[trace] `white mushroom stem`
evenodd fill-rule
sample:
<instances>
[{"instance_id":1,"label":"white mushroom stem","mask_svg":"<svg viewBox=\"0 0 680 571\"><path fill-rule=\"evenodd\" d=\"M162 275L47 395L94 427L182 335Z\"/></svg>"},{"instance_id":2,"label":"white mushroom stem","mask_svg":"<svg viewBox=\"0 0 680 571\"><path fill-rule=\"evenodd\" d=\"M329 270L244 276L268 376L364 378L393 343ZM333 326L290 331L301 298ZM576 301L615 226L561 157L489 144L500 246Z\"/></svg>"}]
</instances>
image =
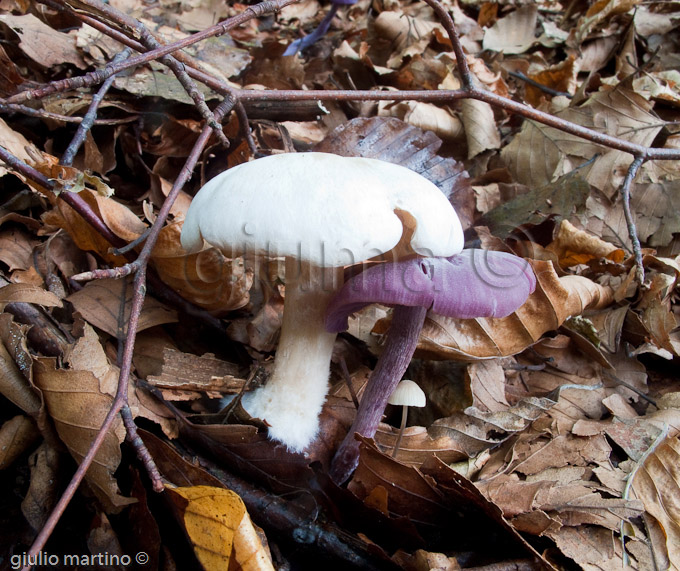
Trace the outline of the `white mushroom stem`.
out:
<instances>
[{"instance_id":1,"label":"white mushroom stem","mask_svg":"<svg viewBox=\"0 0 680 571\"><path fill-rule=\"evenodd\" d=\"M292 451L301 452L316 438L319 427L319 416L327 393L331 357L336 334L327 332L323 324L326 306L342 280L342 268L323 268L286 257L286 283L283 322L272 375L264 386L244 396L242 403L248 413L265 421L270 425L269 432L270 437L283 443Z\"/></svg>"},{"instance_id":2,"label":"white mushroom stem","mask_svg":"<svg viewBox=\"0 0 680 571\"><path fill-rule=\"evenodd\" d=\"M408 412L408 405L402 405L402 411L401 422L397 439L392 452L391 457L396 458L399 447L403 437L406 425Z\"/></svg>"}]
</instances>

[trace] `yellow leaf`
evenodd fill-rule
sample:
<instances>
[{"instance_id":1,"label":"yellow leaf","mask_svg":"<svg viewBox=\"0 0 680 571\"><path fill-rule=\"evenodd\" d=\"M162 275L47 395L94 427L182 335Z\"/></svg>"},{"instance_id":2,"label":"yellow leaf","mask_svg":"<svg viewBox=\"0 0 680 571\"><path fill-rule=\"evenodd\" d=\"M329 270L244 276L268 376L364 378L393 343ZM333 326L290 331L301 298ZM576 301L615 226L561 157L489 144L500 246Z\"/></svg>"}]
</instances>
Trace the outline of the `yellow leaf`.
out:
<instances>
[{"instance_id":1,"label":"yellow leaf","mask_svg":"<svg viewBox=\"0 0 680 571\"><path fill-rule=\"evenodd\" d=\"M196 556L205 570L243 569L245 571L274 570L271 559L259 539L241 498L234 491L208 486L196 486L192 487L166 488L169 495L181 513L185 530L194 547ZM178 500L177 496L185 501Z\"/></svg>"}]
</instances>

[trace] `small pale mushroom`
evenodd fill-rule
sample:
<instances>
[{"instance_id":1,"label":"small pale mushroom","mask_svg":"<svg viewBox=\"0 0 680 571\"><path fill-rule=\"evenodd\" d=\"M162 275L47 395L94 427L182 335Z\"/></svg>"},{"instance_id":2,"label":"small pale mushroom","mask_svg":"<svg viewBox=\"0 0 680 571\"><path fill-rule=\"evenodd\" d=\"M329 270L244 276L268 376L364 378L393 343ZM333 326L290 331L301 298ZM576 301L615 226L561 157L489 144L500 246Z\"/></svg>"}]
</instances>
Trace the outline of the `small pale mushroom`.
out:
<instances>
[{"instance_id":1,"label":"small pale mushroom","mask_svg":"<svg viewBox=\"0 0 680 571\"><path fill-rule=\"evenodd\" d=\"M505 317L521 306L535 287L536 279L532 269L525 260L507 253L469 249L448 258L437 257L419 258L373 266L348 280L329 303L326 315L327 331L338 332L348 329L348 316L373 303L394 306L392 320L381 355L365 389L352 427L336 452L331 465L330 475L338 483L344 482L351 474L358 463L359 443L354 437L355 432L369 438L374 436L389 397L407 369L415 349L428 310L438 314L461 319L480 317Z\"/></svg>"},{"instance_id":2,"label":"small pale mushroom","mask_svg":"<svg viewBox=\"0 0 680 571\"><path fill-rule=\"evenodd\" d=\"M398 436L392 452L392 458L396 457L404 432L406 425L408 413L408 408L411 406L422 408L426 405L426 395L417 383L411 380L401 380L388 399L387 403L393 405L402 407L401 421Z\"/></svg>"},{"instance_id":3,"label":"small pale mushroom","mask_svg":"<svg viewBox=\"0 0 680 571\"><path fill-rule=\"evenodd\" d=\"M343 157L324 153L293 153L273 155L231 168L209 181L195 196L187 213L181 236L181 244L189 253L201 250L206 243L221 250L229 257L243 255L285 258L285 296L283 322L272 375L264 386L244 395L242 404L251 415L267 422L270 437L285 444L292 451L303 451L316 437L319 425L318 418L327 393L331 355L336 333L325 330L324 319L327 304L341 284L343 267L385 254L393 260L402 255L452 255L461 251L463 244L462 228L454 209L439 189L427 179L404 167L373 159Z\"/></svg>"}]
</instances>

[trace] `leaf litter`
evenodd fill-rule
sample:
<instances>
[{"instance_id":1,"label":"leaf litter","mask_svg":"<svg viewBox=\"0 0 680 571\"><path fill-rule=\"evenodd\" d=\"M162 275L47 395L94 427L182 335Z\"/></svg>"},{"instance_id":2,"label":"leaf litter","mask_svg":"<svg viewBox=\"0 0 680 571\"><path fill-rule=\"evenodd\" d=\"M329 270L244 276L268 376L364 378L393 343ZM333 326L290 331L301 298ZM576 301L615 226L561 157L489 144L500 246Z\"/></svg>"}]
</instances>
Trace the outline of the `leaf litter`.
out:
<instances>
[{"instance_id":1,"label":"leaf litter","mask_svg":"<svg viewBox=\"0 0 680 571\"><path fill-rule=\"evenodd\" d=\"M675 366L678 358L678 162L645 161L631 187L630 205L642 245L646 283L638 283L620 191L631 156L469 98L456 102L328 102L300 121L285 101L262 107L250 124L259 149L268 152L313 150L378 158L408 166L435 182L457 208L469 239L529 258L540 283L528 303L506 319L455 320L429 314L409 373L427 390L428 407L413 414L395 459L391 455L397 436L396 411L389 408L374 440L362 440L359 467L346 488L336 487L324 474L333 453L355 414L347 381L359 398L388 326L388 308L358 314L352 335L338 342L320 438L305 456L275 447L238 407L226 423L216 417L216 396L237 393L266 377L280 326L285 277L276 263L260 269L247 259L228 259L212 248L189 256L178 245L181 223L193 191L218 172L252 158L234 115L223 128L233 146L226 151L211 140L184 198L177 202L151 256L150 266L166 287L229 323L217 331L155 291L142 308L128 399L132 417L157 435L145 437L167 483L197 491L228 486L216 465L278 494L303 523L321 510L352 538L364 560L404 569L454 568L517 561L535 568L678 568L678 408ZM0 214L2 381L2 471L7 487L27 476L30 485L13 493L7 509L23 513L22 525L2 531L14 553L27 549L61 492L59 482L71 469L63 450L79 463L107 413L116 391L119 351L130 315L130 280L97 280L78 286L72 276L128 261L70 206L5 163L0 171L6 191ZM608 0L569 9L552 1L517 7L514 3L445 2L458 27L470 67L488 91L527 102L575 124L640 145L677 148L677 7ZM1 107L0 144L56 184L56 192L75 192L123 244L145 236L200 132L201 122L181 82L162 65L153 61L117 77L73 166L59 165L59 157L92 96L84 90L57 93L32 101L30 108ZM282 56L285 46L317 25L324 10L315 1L291 5L278 16L263 16L187 50L188 61L227 86L272 89L457 89L460 85L450 41L431 8L419 2L359 2L338 12L327 35L299 57ZM73 16L79 11L107 23L90 1L73 12L59 12L49 5L8 2L2 5L0 69L8 85L3 95L106 64L121 45ZM125 445L122 422L106 436L78 498L82 537L91 523L115 544L130 542L132 525L143 526L153 558L187 562L188 554L169 542ZM167 41L175 41L244 9L215 2L184 3L179 11L129 1L125 10ZM270 552L250 527L247 540L262 567L287 563L285 542ZM176 518L197 558L210 532L196 535L185 505L175 500ZM254 520L263 519L247 487L239 489ZM243 555L216 551L209 556L245 567ZM36 335L48 321L59 341L52 346ZM240 522L244 511L239 501L222 508ZM211 491L209 509L219 509L225 494ZM270 543L282 528L266 529ZM176 457L175 444L193 456ZM199 82L207 99L216 92Z\"/></svg>"}]
</instances>

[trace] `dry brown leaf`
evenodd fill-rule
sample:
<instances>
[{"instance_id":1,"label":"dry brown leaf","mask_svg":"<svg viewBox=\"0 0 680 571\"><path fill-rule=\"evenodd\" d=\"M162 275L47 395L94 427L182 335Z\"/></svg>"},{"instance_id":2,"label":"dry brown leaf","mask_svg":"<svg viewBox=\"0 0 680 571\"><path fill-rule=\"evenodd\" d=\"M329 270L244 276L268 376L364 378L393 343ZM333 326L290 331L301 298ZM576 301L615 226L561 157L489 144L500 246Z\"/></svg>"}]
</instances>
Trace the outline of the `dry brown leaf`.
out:
<instances>
[{"instance_id":1,"label":"dry brown leaf","mask_svg":"<svg viewBox=\"0 0 680 571\"><path fill-rule=\"evenodd\" d=\"M20 15L2 14L0 20L17 34L20 39L19 46L25 54L36 62L45 67L60 66L66 63L70 63L84 70L86 66L75 46L75 40L72 36L58 31L52 28L32 14Z\"/></svg>"},{"instance_id":2,"label":"dry brown leaf","mask_svg":"<svg viewBox=\"0 0 680 571\"><path fill-rule=\"evenodd\" d=\"M129 320L133 293L132 279L129 277L124 279L116 279L110 278L88 282L83 289L70 295L67 299L82 316L89 323L115 337L121 338L125 336ZM146 296L139 319L138 331L158 325L177 321L176 312L167 308L157 300Z\"/></svg>"},{"instance_id":3,"label":"dry brown leaf","mask_svg":"<svg viewBox=\"0 0 680 571\"><path fill-rule=\"evenodd\" d=\"M253 283L253 272L246 267L242 258L227 258L214 248L208 248L193 254L187 254L180 245L180 236L182 224L176 222L165 226L161 231L157 242L152 253L151 263L161 279L186 299L205 309L218 313L225 313L242 307L249 302L249 291Z\"/></svg>"},{"instance_id":4,"label":"dry brown leaf","mask_svg":"<svg viewBox=\"0 0 680 571\"><path fill-rule=\"evenodd\" d=\"M33 421L26 416L18 415L4 422L0 428L0 470L4 470L23 453L28 450L39 437L40 435Z\"/></svg>"},{"instance_id":5,"label":"dry brown leaf","mask_svg":"<svg viewBox=\"0 0 680 571\"><path fill-rule=\"evenodd\" d=\"M428 313L418 344L418 356L423 358L452 359L468 361L516 354L535 343L545 332L557 329L567 317L580 314L586 309L606 308L613 300L613 291L581 276L566 276L559 278L550 262L530 261L537 278L536 290L522 307L511 315L502 319L484 318L459 320ZM384 334L387 324L379 322L376 326L377 331Z\"/></svg>"},{"instance_id":6,"label":"dry brown leaf","mask_svg":"<svg viewBox=\"0 0 680 571\"><path fill-rule=\"evenodd\" d=\"M244 571L255 571L274 570L270 555L258 536L241 499L236 493L226 489L207 486L193 486L195 487L175 488L167 487L166 492L171 500L187 535L192 543L196 556L206 571L216 571L231 568L238 568Z\"/></svg>"},{"instance_id":7,"label":"dry brown leaf","mask_svg":"<svg viewBox=\"0 0 680 571\"><path fill-rule=\"evenodd\" d=\"M8 265L10 272L17 269L26 270L33 265L32 255L34 248L40 243L33 239L29 233L19 229L10 227L0 230L0 260Z\"/></svg>"},{"instance_id":8,"label":"dry brown leaf","mask_svg":"<svg viewBox=\"0 0 680 571\"><path fill-rule=\"evenodd\" d=\"M520 54L528 50L536 42L535 32L538 10L536 4L528 4L517 9L506 16L496 21L494 25L485 32L483 43L483 49L510 54Z\"/></svg>"},{"instance_id":9,"label":"dry brown leaf","mask_svg":"<svg viewBox=\"0 0 680 571\"><path fill-rule=\"evenodd\" d=\"M34 364L34 375L36 386L41 390L50 416L60 437L78 463L83 459L110 409L117 384L118 370L110 365L93 330L86 326L85 334L72 348L67 360L71 365L71 369L58 369L56 358L36 358ZM102 502L112 511L116 511L134 501L120 495L113 473L117 468L121 458L120 443L126 438L122 422L119 418L108 433L87 474L86 479Z\"/></svg>"},{"instance_id":10,"label":"dry brown leaf","mask_svg":"<svg viewBox=\"0 0 680 571\"><path fill-rule=\"evenodd\" d=\"M541 416L555 404L551 399L529 396L512 406L500 411L494 412L481 411L474 407L467 407L464 412L438 419L431 425L428 431L432 438L439 439L446 437L450 440L449 447L454 450L461 450L469 457L473 457L485 450L491 449L509 438L514 434L524 430L535 420Z\"/></svg>"},{"instance_id":11,"label":"dry brown leaf","mask_svg":"<svg viewBox=\"0 0 680 571\"><path fill-rule=\"evenodd\" d=\"M422 53L431 40L432 34L435 29L442 29L441 24L418 17L414 17L400 12L384 11L378 15L374 22L376 33L382 38L392 43L393 53L387 63L388 67L395 69L399 68L405 57Z\"/></svg>"},{"instance_id":12,"label":"dry brown leaf","mask_svg":"<svg viewBox=\"0 0 680 571\"><path fill-rule=\"evenodd\" d=\"M465 132L468 148L468 160L485 151L499 148L501 143L499 134L492 107L487 103L472 99L464 99L462 103L462 121L465 128Z\"/></svg>"},{"instance_id":13,"label":"dry brown leaf","mask_svg":"<svg viewBox=\"0 0 680 571\"><path fill-rule=\"evenodd\" d=\"M473 400L472 406L478 409L491 412L496 412L506 410L510 406L505 395L506 376L499 358L490 360L473 363L467 367L467 375L469 379L469 385Z\"/></svg>"},{"instance_id":14,"label":"dry brown leaf","mask_svg":"<svg viewBox=\"0 0 680 571\"><path fill-rule=\"evenodd\" d=\"M616 538L612 537L612 532L608 529L596 526L581 526L577 527L565 527L555 532L548 530L545 534L555 541L558 549L566 556L572 559L585 571L619 571L624 568L621 541ZM631 562L631 569L644 569L635 562Z\"/></svg>"},{"instance_id":15,"label":"dry brown leaf","mask_svg":"<svg viewBox=\"0 0 680 571\"><path fill-rule=\"evenodd\" d=\"M644 504L646 511L654 517L662 528L666 539L666 546L671 564L671 569L680 569L680 444L677 436L669 436L649 455L642 467L635 472L632 483L632 488L635 494Z\"/></svg>"},{"instance_id":16,"label":"dry brown leaf","mask_svg":"<svg viewBox=\"0 0 680 571\"><path fill-rule=\"evenodd\" d=\"M56 201L54 208L43 216L44 223L65 229L81 250L97 252L101 256L109 263L116 265L122 265L127 261L121 256L116 256L110 253L111 244L106 240L88 224L84 220L80 215L63 201ZM128 209L123 205L109 198L101 196L88 189L84 189L79 194L117 236L129 242L138 238L140 234L146 230L146 226Z\"/></svg>"},{"instance_id":17,"label":"dry brown leaf","mask_svg":"<svg viewBox=\"0 0 680 571\"><path fill-rule=\"evenodd\" d=\"M31 157L26 149L26 147L33 148L33 146L24 136L10 128L8 124L0 117L0 140L2 140L2 146L10 152L16 157L26 162L31 162ZM11 172L17 174L14 170L8 169L3 162L0 166L0 178Z\"/></svg>"},{"instance_id":18,"label":"dry brown leaf","mask_svg":"<svg viewBox=\"0 0 680 571\"><path fill-rule=\"evenodd\" d=\"M455 439L445 434L435 437L430 434L426 428L418 426L411 426L404 430L402 441L400 442L399 449L395 458L400 462L408 466L416 467L420 466L429 458L434 455L447 463L457 462L467 457L467 450ZM376 442L386 453L391 455L399 435L399 429L381 422L374 437Z\"/></svg>"},{"instance_id":19,"label":"dry brown leaf","mask_svg":"<svg viewBox=\"0 0 680 571\"><path fill-rule=\"evenodd\" d=\"M571 32L569 40L569 45L576 47L580 46L586 38L590 36L594 31L609 23L613 17L628 12L639 3L639 0L598 0L589 7L585 15L581 17L576 25Z\"/></svg>"},{"instance_id":20,"label":"dry brown leaf","mask_svg":"<svg viewBox=\"0 0 680 571\"><path fill-rule=\"evenodd\" d=\"M625 259L625 252L612 244L603 240L592 234L576 228L567 220L562 220L552 242L545 248L557 255L559 265L564 268L580 264L585 264L594 259L605 258L620 263Z\"/></svg>"},{"instance_id":21,"label":"dry brown leaf","mask_svg":"<svg viewBox=\"0 0 680 571\"><path fill-rule=\"evenodd\" d=\"M525 121L519 134L502 150L501 155L516 181L535 188L541 187L598 155L586 174L586 180L610 198L616 193L632 160L628 153L603 148L585 140L530 121ZM624 87L620 86L614 89L597 92L581 105L558 111L557 116L583 126L645 146L651 145L662 127L657 117L651 113L652 105L639 95Z\"/></svg>"},{"instance_id":22,"label":"dry brown leaf","mask_svg":"<svg viewBox=\"0 0 680 571\"><path fill-rule=\"evenodd\" d=\"M29 464L31 471L30 485L21 504L21 512L31 526L36 532L42 528L57 500L60 492L59 486L61 461L60 460L60 452L44 441L30 457Z\"/></svg>"},{"instance_id":23,"label":"dry brown leaf","mask_svg":"<svg viewBox=\"0 0 680 571\"><path fill-rule=\"evenodd\" d=\"M16 283L0 287L0 308L4 308L4 304L19 302L31 303L49 307L62 307L62 302L55 294L38 286L22 283Z\"/></svg>"},{"instance_id":24,"label":"dry brown leaf","mask_svg":"<svg viewBox=\"0 0 680 571\"><path fill-rule=\"evenodd\" d=\"M556 91L564 93L574 94L577 88L577 76L580 69L580 60L576 60L572 55L566 60L555 66L550 67L539 72L530 74L529 78L541 85ZM538 88L528 83L525 88L526 102L535 107L539 107L541 100L546 98L545 91Z\"/></svg>"},{"instance_id":25,"label":"dry brown leaf","mask_svg":"<svg viewBox=\"0 0 680 571\"><path fill-rule=\"evenodd\" d=\"M27 413L32 414L36 414L39 410L41 406L40 399L35 390L30 384L27 376L22 373L7 349L4 344L0 341L0 393L9 400ZM30 369L30 356L26 353L27 362L25 362L26 372ZM23 339L23 336L19 335L19 339ZM19 357L25 357L23 353Z\"/></svg>"},{"instance_id":26,"label":"dry brown leaf","mask_svg":"<svg viewBox=\"0 0 680 571\"><path fill-rule=\"evenodd\" d=\"M443 140L452 141L460 138L463 133L463 123L448 110L429 103L409 101L396 103L381 102L378 107L378 117L394 117L425 131L431 131Z\"/></svg>"}]
</instances>

